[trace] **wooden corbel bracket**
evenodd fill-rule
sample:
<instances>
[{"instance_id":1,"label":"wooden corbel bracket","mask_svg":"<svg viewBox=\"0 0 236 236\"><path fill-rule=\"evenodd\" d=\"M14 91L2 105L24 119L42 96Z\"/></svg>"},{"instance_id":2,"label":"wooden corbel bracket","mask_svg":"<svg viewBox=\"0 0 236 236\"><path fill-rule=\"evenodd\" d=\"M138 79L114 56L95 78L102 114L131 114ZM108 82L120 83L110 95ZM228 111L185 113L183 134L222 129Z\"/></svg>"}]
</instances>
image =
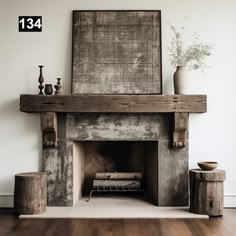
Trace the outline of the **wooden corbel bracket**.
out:
<instances>
[{"instance_id":1,"label":"wooden corbel bracket","mask_svg":"<svg viewBox=\"0 0 236 236\"><path fill-rule=\"evenodd\" d=\"M188 122L188 113L181 113L178 112L174 113L174 124L173 141L173 146L177 148L185 147L186 145L187 138Z\"/></svg>"},{"instance_id":2,"label":"wooden corbel bracket","mask_svg":"<svg viewBox=\"0 0 236 236\"><path fill-rule=\"evenodd\" d=\"M41 115L41 127L42 133L43 147L56 147L57 145L57 116L55 112L42 112Z\"/></svg>"}]
</instances>

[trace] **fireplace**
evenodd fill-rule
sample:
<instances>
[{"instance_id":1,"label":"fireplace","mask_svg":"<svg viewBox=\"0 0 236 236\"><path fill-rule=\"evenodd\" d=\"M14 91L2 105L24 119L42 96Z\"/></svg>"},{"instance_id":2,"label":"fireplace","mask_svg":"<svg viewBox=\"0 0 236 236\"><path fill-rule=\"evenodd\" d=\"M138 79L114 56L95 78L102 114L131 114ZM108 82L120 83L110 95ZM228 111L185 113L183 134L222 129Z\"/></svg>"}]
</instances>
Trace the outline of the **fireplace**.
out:
<instances>
[{"instance_id":1,"label":"fireplace","mask_svg":"<svg viewBox=\"0 0 236 236\"><path fill-rule=\"evenodd\" d=\"M168 113L160 114L99 114L67 113L67 114L57 114L57 127L58 137L57 146L53 147L43 147L43 169L48 172L48 205L55 206L72 206L82 196L88 194L92 186L92 180L97 172L114 171L130 172L141 171L144 175L144 187L148 197L152 200L153 204L163 206L188 205L188 142L183 148L174 148L172 144L173 115Z\"/></svg>"},{"instance_id":2,"label":"fireplace","mask_svg":"<svg viewBox=\"0 0 236 236\"><path fill-rule=\"evenodd\" d=\"M43 170L48 172L48 206L72 206L78 199L81 195L87 193L80 190L83 188L84 172L79 170L84 166L82 159L76 158L84 149L77 148L79 146L95 144L99 145L105 142L121 142L140 144L153 146L149 149L157 152L156 159L152 159L158 163L154 165L150 160L143 165L147 167L151 166L148 171L145 171L145 177L147 181L145 187L154 204L160 206L171 206L188 205L188 113L192 112L199 113L206 112L206 95L200 95L82 95L71 95L51 96L29 95L21 95L20 100L20 110L23 112L35 112L41 113L41 126L43 137L43 147L42 158ZM145 159L150 159L152 155L147 155ZM149 174L152 178L149 182ZM76 168L79 164L81 168ZM156 165L156 169L152 167Z\"/></svg>"}]
</instances>

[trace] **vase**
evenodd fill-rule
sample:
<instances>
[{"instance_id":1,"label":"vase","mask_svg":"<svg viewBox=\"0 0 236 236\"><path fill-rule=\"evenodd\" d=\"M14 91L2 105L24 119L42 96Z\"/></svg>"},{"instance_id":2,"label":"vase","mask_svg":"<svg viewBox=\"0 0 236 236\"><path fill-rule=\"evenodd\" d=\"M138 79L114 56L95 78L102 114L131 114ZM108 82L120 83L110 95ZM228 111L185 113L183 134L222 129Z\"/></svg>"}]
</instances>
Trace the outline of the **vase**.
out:
<instances>
[{"instance_id":1,"label":"vase","mask_svg":"<svg viewBox=\"0 0 236 236\"><path fill-rule=\"evenodd\" d=\"M45 84L45 90L44 91L46 95L52 95L53 91L53 89L52 84Z\"/></svg>"},{"instance_id":2,"label":"vase","mask_svg":"<svg viewBox=\"0 0 236 236\"><path fill-rule=\"evenodd\" d=\"M174 73L174 88L175 94L188 94L191 92L189 92L190 74L186 66L177 66L176 71Z\"/></svg>"},{"instance_id":3,"label":"vase","mask_svg":"<svg viewBox=\"0 0 236 236\"><path fill-rule=\"evenodd\" d=\"M62 87L61 82L61 78L57 78L57 83L58 84L54 85L55 90L56 88L55 95L61 95L62 93Z\"/></svg>"}]
</instances>

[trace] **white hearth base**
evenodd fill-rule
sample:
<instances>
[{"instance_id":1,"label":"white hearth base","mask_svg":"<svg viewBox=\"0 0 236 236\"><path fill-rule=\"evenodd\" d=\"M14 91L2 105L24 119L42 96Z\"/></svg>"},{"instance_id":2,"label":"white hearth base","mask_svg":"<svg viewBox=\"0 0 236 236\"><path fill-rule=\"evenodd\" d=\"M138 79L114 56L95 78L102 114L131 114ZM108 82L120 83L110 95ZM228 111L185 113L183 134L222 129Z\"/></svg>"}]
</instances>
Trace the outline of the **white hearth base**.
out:
<instances>
[{"instance_id":1,"label":"white hearth base","mask_svg":"<svg viewBox=\"0 0 236 236\"><path fill-rule=\"evenodd\" d=\"M88 202L86 202L87 198L82 198L76 203L74 207L48 207L45 213L34 215L20 215L20 218L84 218L148 218L195 218L208 219L209 217L205 215L201 215L195 214L189 212L187 207L158 207L149 203L149 202L137 198L118 196L112 196L100 196L99 197L95 196Z\"/></svg>"}]
</instances>

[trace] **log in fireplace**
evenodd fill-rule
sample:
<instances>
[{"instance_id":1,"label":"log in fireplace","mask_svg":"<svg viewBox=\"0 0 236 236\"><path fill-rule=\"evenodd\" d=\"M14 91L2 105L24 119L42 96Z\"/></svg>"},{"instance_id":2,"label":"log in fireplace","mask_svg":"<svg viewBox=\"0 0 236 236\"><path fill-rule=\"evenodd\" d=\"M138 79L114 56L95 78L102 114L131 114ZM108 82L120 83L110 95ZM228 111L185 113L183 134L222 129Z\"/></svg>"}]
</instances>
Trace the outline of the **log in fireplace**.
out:
<instances>
[{"instance_id":1,"label":"log in fireplace","mask_svg":"<svg viewBox=\"0 0 236 236\"><path fill-rule=\"evenodd\" d=\"M114 193L119 192L142 192L144 195L145 193L143 186L143 176L142 172L97 172L99 173L95 173L95 177L93 180L93 185L89 195L88 201L92 198L92 194L95 192L110 192Z\"/></svg>"}]
</instances>

